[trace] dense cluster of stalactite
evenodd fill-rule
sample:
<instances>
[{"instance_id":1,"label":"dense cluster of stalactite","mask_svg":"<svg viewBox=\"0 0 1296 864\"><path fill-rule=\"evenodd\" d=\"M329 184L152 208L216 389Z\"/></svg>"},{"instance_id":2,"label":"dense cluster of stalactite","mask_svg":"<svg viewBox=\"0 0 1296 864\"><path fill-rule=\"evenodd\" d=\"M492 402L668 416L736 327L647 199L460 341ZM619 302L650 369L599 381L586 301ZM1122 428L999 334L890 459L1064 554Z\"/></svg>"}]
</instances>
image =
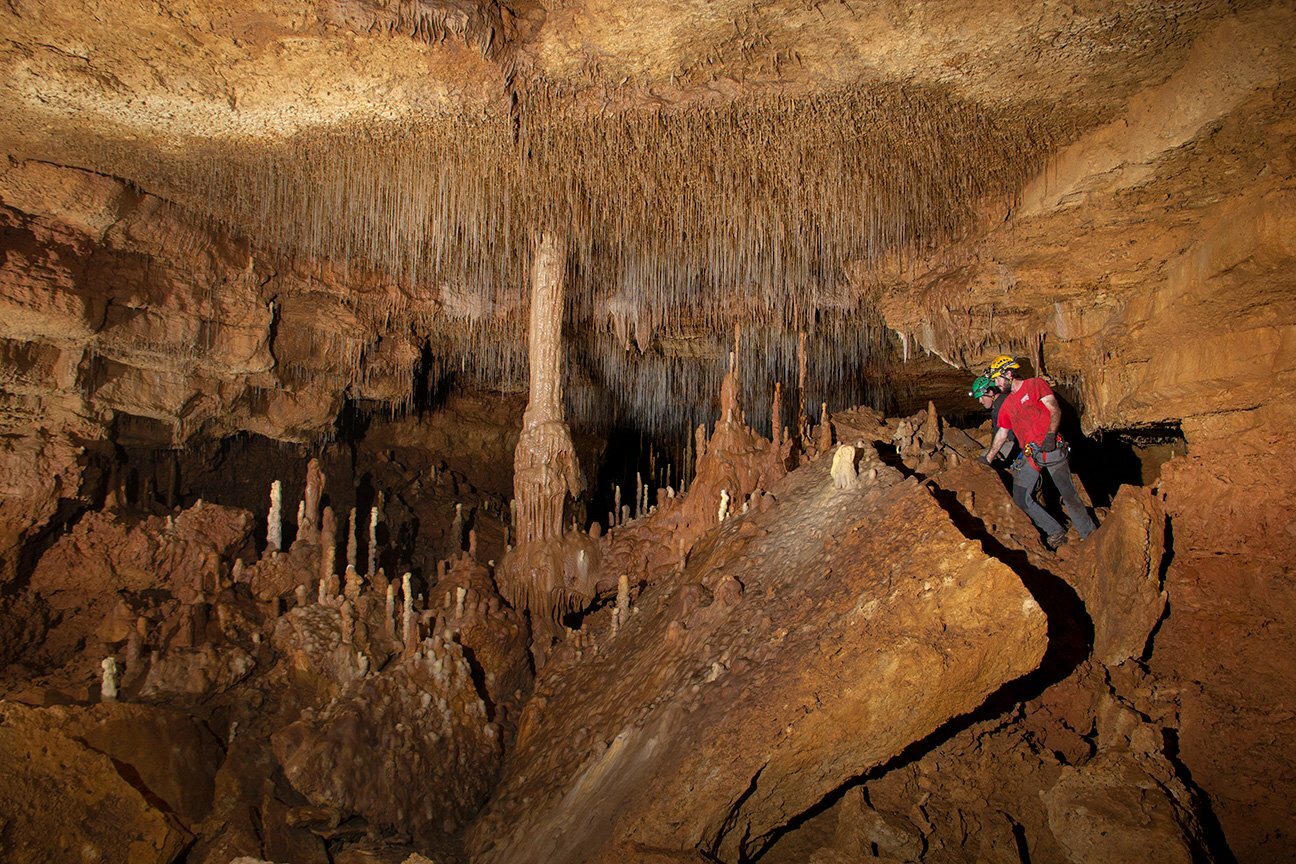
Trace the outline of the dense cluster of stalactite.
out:
<instances>
[{"instance_id":1,"label":"dense cluster of stalactite","mask_svg":"<svg viewBox=\"0 0 1296 864\"><path fill-rule=\"evenodd\" d=\"M135 166L167 195L215 222L248 232L265 252L297 259L297 273L335 283L388 281L378 295L351 295L361 325L372 337L393 332L429 348L436 382L451 377L490 387L517 388L525 374L524 332L529 239L539 229L562 235L568 264L567 321L584 341L571 347L573 423L608 410L607 393L619 394L614 410L633 417L641 429L687 429L704 417L678 418L672 406L699 402L671 397L716 392L725 354L697 347L743 322L766 369L749 368L748 388L762 417L771 381L791 382L797 334L806 331L818 392L803 395L808 403L885 402L885 385L868 372L880 356L883 337L869 306L867 268L929 249L969 226L986 196L1008 196L1070 129L959 102L935 90L886 86L805 97L750 97L726 103L598 111L588 100L533 84L516 89L516 109L489 116L408 120L315 132L275 142L216 141ZM361 341L321 346L363 392L365 376L407 370L414 396L416 357L402 345L386 354ZM320 373L312 369L283 369L286 382Z\"/></svg>"},{"instance_id":2,"label":"dense cluster of stalactite","mask_svg":"<svg viewBox=\"0 0 1296 864\"><path fill-rule=\"evenodd\" d=\"M361 262L401 280L459 284L475 292L483 318L505 294L521 302L528 231L539 226L559 229L569 239L580 266L573 274L574 302L593 297L614 317L620 301L654 327L668 325L679 307L730 318L734 288L753 309L772 310L795 326L814 315L813 288L836 283L845 260L877 261L894 253L929 248L966 225L982 196L1011 191L1065 132L1011 115L996 115L936 92L889 86L801 98L754 97L721 105L597 112L541 88L521 89L518 124L508 116L405 121L305 134L277 143L233 141L206 144L157 170L175 196L223 221L250 228L271 245L312 257Z\"/></svg>"}]
</instances>

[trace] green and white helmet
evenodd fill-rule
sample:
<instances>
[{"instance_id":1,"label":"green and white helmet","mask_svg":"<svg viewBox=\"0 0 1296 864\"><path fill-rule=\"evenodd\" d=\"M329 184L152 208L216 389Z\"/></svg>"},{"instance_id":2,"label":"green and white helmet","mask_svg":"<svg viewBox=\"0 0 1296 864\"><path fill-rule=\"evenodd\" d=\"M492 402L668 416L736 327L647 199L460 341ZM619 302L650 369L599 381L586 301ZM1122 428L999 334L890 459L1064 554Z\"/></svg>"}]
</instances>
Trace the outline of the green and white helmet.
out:
<instances>
[{"instance_id":1,"label":"green and white helmet","mask_svg":"<svg viewBox=\"0 0 1296 864\"><path fill-rule=\"evenodd\" d=\"M993 379L985 375L976 378L969 393L971 397L978 399L992 392L997 392Z\"/></svg>"}]
</instances>

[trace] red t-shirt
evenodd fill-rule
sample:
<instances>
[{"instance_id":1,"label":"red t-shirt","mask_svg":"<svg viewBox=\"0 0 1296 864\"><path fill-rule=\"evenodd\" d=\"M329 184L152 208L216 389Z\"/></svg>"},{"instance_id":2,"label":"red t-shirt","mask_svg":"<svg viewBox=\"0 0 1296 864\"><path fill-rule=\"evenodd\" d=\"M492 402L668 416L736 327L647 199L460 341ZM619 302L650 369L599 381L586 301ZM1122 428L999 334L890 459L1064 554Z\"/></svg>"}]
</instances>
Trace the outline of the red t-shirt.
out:
<instances>
[{"instance_id":1,"label":"red t-shirt","mask_svg":"<svg viewBox=\"0 0 1296 864\"><path fill-rule=\"evenodd\" d=\"M1008 394L999 412L998 425L1002 428L1012 431L1023 446L1027 443L1041 443L1048 432L1050 413L1047 407L1042 402L1044 397L1053 395L1053 391L1043 379L1038 377L1025 380L1016 391Z\"/></svg>"}]
</instances>

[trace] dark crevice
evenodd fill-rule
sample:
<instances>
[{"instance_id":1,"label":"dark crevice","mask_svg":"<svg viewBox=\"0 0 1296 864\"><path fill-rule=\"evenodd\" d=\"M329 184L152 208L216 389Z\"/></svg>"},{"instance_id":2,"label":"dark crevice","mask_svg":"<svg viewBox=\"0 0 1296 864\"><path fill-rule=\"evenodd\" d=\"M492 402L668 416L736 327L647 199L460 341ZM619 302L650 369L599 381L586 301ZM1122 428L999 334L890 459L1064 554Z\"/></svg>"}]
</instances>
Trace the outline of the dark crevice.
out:
<instances>
[{"instance_id":1,"label":"dark crevice","mask_svg":"<svg viewBox=\"0 0 1296 864\"><path fill-rule=\"evenodd\" d=\"M1164 589L1167 574L1171 563L1174 557L1172 521L1167 514L1164 525L1164 546L1158 574L1158 587ZM1150 660L1156 639L1163 625L1170 617L1173 612L1168 598L1161 615L1149 633L1139 659L1146 663Z\"/></svg>"},{"instance_id":2,"label":"dark crevice","mask_svg":"<svg viewBox=\"0 0 1296 864\"><path fill-rule=\"evenodd\" d=\"M1237 860L1229 846L1222 826L1214 811L1210 796L1194 782L1190 770L1180 757L1180 749L1177 729L1163 728L1164 754L1181 782L1187 787L1193 798L1194 808L1201 823L1206 850L1194 849L1194 860L1212 861L1218 864L1237 864Z\"/></svg>"},{"instance_id":3,"label":"dark crevice","mask_svg":"<svg viewBox=\"0 0 1296 864\"><path fill-rule=\"evenodd\" d=\"M719 850L724 840L737 824L744 804L756 791L759 779L766 767L762 765L755 773L746 789L731 806L714 838L705 847L699 847L699 851L713 860L719 860ZM740 853L740 861L756 860L746 855L745 850L747 835L745 835L739 845Z\"/></svg>"},{"instance_id":4,"label":"dark crevice","mask_svg":"<svg viewBox=\"0 0 1296 864\"><path fill-rule=\"evenodd\" d=\"M954 525L968 538L980 542L986 554L1009 566L1019 577L1046 615L1048 623L1048 647L1039 668L1008 684L992 697L1003 708L1035 698L1049 686L1064 679L1091 655L1094 633L1093 624L1081 599L1067 582L1049 571L1034 565L1023 550L1008 547L986 529L984 521L970 512L958 499L954 491L928 484L936 500L949 515Z\"/></svg>"},{"instance_id":5,"label":"dark crevice","mask_svg":"<svg viewBox=\"0 0 1296 864\"><path fill-rule=\"evenodd\" d=\"M1029 846L1023 826L1015 820L1009 817L1010 826L1016 850L1021 864L1031 864L1031 858L1029 850Z\"/></svg>"},{"instance_id":6,"label":"dark crevice","mask_svg":"<svg viewBox=\"0 0 1296 864\"><path fill-rule=\"evenodd\" d=\"M478 696L482 701L485 708L487 722L495 722L496 706L491 698L487 687L485 671L476 657L472 648L464 644L456 637L455 642L460 648L469 667L471 678Z\"/></svg>"}]
</instances>

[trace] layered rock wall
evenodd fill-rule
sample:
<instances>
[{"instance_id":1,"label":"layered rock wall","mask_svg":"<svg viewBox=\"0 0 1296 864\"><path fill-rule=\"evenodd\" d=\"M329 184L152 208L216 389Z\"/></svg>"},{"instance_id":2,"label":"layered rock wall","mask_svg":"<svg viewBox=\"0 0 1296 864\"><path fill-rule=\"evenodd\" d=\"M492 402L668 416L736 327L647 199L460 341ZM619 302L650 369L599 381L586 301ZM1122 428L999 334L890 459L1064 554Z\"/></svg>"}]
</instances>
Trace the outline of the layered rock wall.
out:
<instances>
[{"instance_id":1,"label":"layered rock wall","mask_svg":"<svg viewBox=\"0 0 1296 864\"><path fill-rule=\"evenodd\" d=\"M1296 38L1296 15L1278 5L1225 19L1200 36L1184 63L1167 80L1129 99L1123 113L1062 149L1043 172L1026 185L1015 208L987 213L988 230L907 270L898 278L884 278L882 309L889 325L926 349L963 366L978 367L993 353L1014 349L1072 387L1082 401L1086 430L1180 423L1190 441L1244 433L1261 426L1290 422L1296 379L1296 310L1289 287L1296 275L1296 250L1290 241L1296 211L1291 117L1296 60L1283 48Z\"/></svg>"}]
</instances>

